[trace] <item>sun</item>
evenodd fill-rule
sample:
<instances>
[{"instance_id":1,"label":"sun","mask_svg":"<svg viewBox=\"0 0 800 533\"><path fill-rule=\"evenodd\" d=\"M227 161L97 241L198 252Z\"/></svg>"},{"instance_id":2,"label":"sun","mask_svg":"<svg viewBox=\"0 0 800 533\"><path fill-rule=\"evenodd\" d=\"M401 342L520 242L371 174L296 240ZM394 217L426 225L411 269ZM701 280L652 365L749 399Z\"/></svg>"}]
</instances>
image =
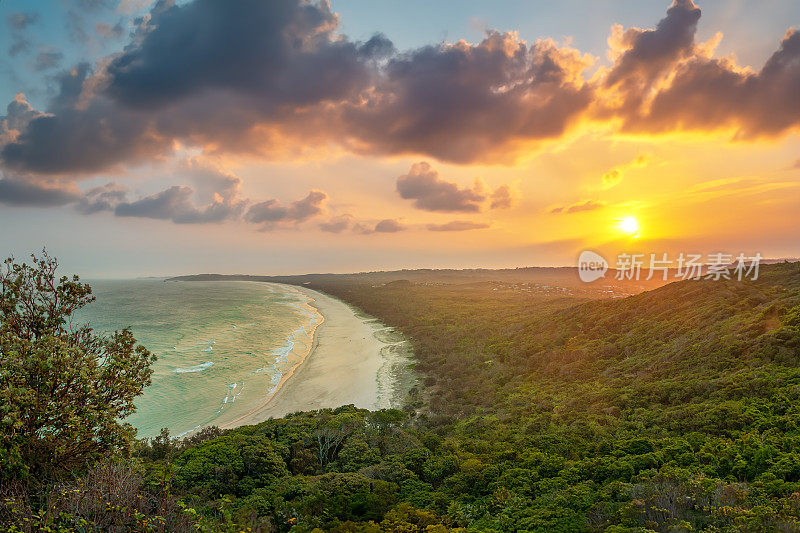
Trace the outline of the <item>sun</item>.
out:
<instances>
[{"instance_id":1,"label":"sun","mask_svg":"<svg viewBox=\"0 0 800 533\"><path fill-rule=\"evenodd\" d=\"M623 218L619 220L618 228L624 233L634 238L639 238L639 224L636 218L632 216L628 216Z\"/></svg>"}]
</instances>

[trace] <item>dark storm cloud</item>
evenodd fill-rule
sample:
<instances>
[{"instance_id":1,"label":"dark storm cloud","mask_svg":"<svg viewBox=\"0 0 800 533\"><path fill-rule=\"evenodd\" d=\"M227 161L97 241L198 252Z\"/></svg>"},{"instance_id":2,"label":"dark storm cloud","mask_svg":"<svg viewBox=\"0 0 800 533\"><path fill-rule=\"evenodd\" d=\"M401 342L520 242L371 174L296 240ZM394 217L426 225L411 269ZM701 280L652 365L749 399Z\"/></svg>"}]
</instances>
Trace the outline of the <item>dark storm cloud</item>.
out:
<instances>
[{"instance_id":1,"label":"dark storm cloud","mask_svg":"<svg viewBox=\"0 0 800 533\"><path fill-rule=\"evenodd\" d=\"M592 200L588 200L583 202L579 202L571 205L563 206L559 206L551 209L550 213L554 214L561 213L565 213L570 214L595 210L603 208L606 205L602 202Z\"/></svg>"},{"instance_id":2,"label":"dark storm cloud","mask_svg":"<svg viewBox=\"0 0 800 533\"><path fill-rule=\"evenodd\" d=\"M41 183L30 179L10 177L8 175L0 177L0 203L15 206L48 207L60 206L75 202L79 197L78 191L72 187L57 183Z\"/></svg>"},{"instance_id":3,"label":"dark storm cloud","mask_svg":"<svg viewBox=\"0 0 800 533\"><path fill-rule=\"evenodd\" d=\"M469 221L453 221L443 224L430 224L426 227L430 231L441 232L464 231L479 229L484 229L490 227L490 225L486 223L481 223Z\"/></svg>"},{"instance_id":4,"label":"dark storm cloud","mask_svg":"<svg viewBox=\"0 0 800 533\"><path fill-rule=\"evenodd\" d=\"M246 221L257 224L262 224L267 228L282 224L295 224L303 222L323 212L325 203L329 196L322 191L313 190L304 198L286 205L274 199L252 205L248 210L245 216Z\"/></svg>"}]
</instances>

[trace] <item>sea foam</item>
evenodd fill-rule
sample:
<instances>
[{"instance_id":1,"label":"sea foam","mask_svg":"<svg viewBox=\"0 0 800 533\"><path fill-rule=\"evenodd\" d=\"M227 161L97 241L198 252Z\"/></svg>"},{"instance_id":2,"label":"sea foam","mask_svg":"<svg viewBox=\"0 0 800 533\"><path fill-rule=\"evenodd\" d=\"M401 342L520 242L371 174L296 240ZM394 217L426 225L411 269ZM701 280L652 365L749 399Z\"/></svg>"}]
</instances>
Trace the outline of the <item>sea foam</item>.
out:
<instances>
[{"instance_id":1,"label":"sea foam","mask_svg":"<svg viewBox=\"0 0 800 533\"><path fill-rule=\"evenodd\" d=\"M185 373L190 373L201 372L214 365L214 363L210 361L189 367L181 368L177 368L173 371L178 374Z\"/></svg>"}]
</instances>

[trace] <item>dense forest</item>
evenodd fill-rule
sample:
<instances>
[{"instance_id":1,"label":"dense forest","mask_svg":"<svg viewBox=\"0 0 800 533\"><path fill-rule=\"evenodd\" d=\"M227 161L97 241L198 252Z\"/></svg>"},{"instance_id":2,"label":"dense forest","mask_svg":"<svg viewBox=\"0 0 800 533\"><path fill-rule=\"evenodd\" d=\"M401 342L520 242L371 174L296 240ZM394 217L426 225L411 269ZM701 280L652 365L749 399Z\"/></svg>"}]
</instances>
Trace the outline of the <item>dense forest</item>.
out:
<instances>
[{"instance_id":1,"label":"dense forest","mask_svg":"<svg viewBox=\"0 0 800 533\"><path fill-rule=\"evenodd\" d=\"M227 431L209 428L179 442L165 433L149 442L132 439L123 423L114 430L106 413L71 413L73 425L88 415L88 425L105 420L101 443L67 469L38 470L37 455L24 455L33 441L46 450L60 451L59 420L29 435L11 431L27 423L8 389L13 377L18 390L53 363L46 349L57 340L74 350L90 351L98 344L82 344L57 327L25 339L7 302L2 306L0 384L3 388L0 522L7 531L309 531L595 531L612 533L656 531L800 531L800 262L763 266L758 281L681 281L625 298L603 298L580 292L531 290L531 279L481 273L478 279L437 278L434 270L421 277L330 276L281 278L334 295L403 332L413 345L417 383L403 409L371 412L350 406L305 413ZM142 366L149 357L123 333L104 348L137 365L139 381L149 379ZM22 373L11 359L22 356L36 363ZM3 288L3 301L20 292ZM6 468L6 458L17 458L17 468Z\"/></svg>"}]
</instances>

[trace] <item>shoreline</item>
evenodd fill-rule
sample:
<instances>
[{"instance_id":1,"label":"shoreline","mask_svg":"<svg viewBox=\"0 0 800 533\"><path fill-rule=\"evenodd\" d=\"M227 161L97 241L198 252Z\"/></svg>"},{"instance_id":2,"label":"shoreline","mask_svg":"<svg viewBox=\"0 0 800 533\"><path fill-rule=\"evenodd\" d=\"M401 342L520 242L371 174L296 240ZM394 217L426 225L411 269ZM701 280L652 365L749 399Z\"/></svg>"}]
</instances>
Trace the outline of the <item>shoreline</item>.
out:
<instances>
[{"instance_id":1,"label":"shoreline","mask_svg":"<svg viewBox=\"0 0 800 533\"><path fill-rule=\"evenodd\" d=\"M411 362L406 354L392 349L406 345L405 339L389 341L379 338L375 333L389 329L372 317L359 316L349 304L321 292L301 286L288 285L307 299L305 303L321 317L311 335L312 341L308 352L282 377L275 390L258 405L249 412L219 426L224 429L256 424L272 418L278 418L294 412L331 408L352 404L360 408L375 409L397 405L398 388L403 386L395 371Z\"/></svg>"}]
</instances>

